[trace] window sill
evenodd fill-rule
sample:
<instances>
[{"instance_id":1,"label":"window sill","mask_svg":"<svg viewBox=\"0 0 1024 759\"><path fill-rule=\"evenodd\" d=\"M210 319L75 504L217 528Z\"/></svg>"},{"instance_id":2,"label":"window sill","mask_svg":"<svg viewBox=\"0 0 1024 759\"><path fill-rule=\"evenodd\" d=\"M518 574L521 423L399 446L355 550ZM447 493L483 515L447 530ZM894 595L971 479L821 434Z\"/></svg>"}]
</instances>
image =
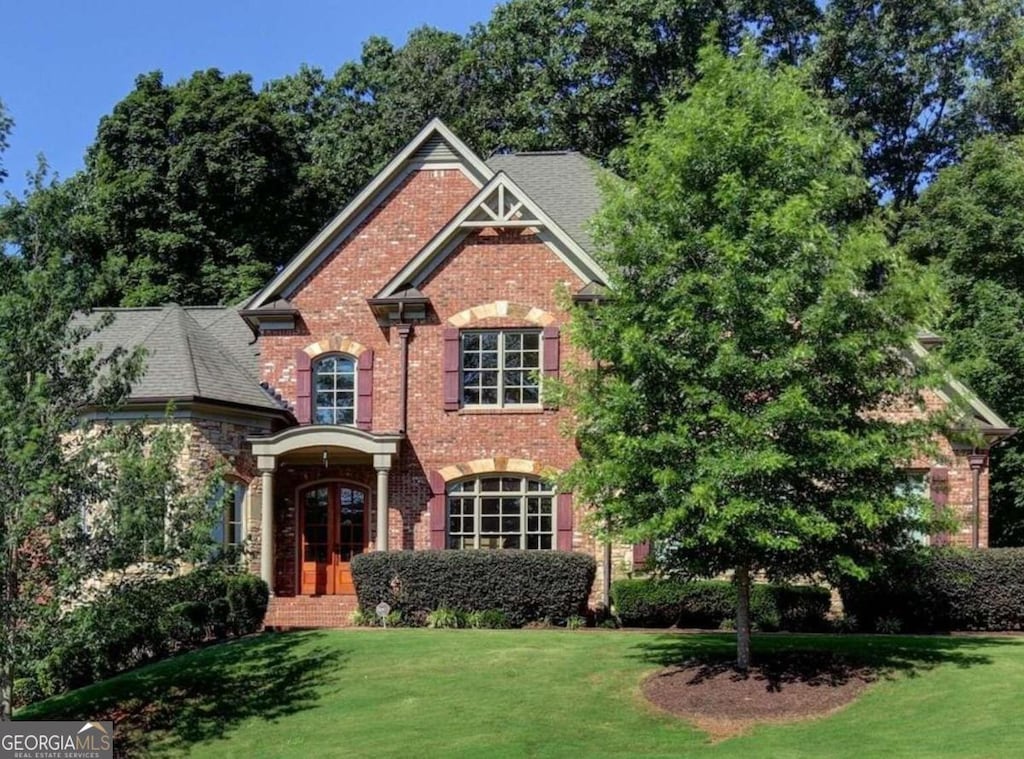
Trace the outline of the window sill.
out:
<instances>
[{"instance_id":1,"label":"window sill","mask_svg":"<svg viewBox=\"0 0 1024 759\"><path fill-rule=\"evenodd\" d=\"M458 415L530 415L543 414L547 409L540 405L535 406L513 407L465 407L458 410Z\"/></svg>"}]
</instances>

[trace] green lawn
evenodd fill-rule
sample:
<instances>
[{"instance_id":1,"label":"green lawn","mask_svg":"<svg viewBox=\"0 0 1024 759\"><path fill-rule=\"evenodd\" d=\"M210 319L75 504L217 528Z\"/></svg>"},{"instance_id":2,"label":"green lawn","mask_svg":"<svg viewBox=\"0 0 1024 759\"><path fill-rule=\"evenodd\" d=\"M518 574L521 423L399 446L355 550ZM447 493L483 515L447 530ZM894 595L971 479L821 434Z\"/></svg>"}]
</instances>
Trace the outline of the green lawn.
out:
<instances>
[{"instance_id":1,"label":"green lawn","mask_svg":"<svg viewBox=\"0 0 1024 759\"><path fill-rule=\"evenodd\" d=\"M666 757L1024 757L1024 639L957 637L913 638L758 636L754 654L776 647L818 647L857 652L874 658L889 674L855 703L831 717L787 725L764 725L745 735L714 744L684 722L651 709L637 688L644 674L697 653L728 652L732 639L723 635L677 635L618 632L391 630L383 631L324 631L256 636L169 660L21 711L19 718L86 718L117 710L118 740L129 747L128 755L238 757L390 756L545 757L577 756Z\"/></svg>"}]
</instances>

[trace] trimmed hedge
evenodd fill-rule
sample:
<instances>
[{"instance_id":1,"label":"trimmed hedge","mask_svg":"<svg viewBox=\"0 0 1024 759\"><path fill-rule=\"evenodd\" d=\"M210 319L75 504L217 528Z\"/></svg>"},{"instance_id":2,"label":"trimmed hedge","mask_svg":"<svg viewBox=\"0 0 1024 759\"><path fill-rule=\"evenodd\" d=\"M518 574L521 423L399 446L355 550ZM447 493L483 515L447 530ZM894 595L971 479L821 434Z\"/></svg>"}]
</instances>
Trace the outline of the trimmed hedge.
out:
<instances>
[{"instance_id":1,"label":"trimmed hedge","mask_svg":"<svg viewBox=\"0 0 1024 759\"><path fill-rule=\"evenodd\" d=\"M426 613L443 608L466 612L501 611L512 627L543 619L558 623L584 612L596 571L595 559L582 554L556 551L485 550L433 550L427 551L371 552L355 556L351 565L360 608L372 610L383 600L413 623L425 621Z\"/></svg>"},{"instance_id":2,"label":"trimmed hedge","mask_svg":"<svg viewBox=\"0 0 1024 759\"><path fill-rule=\"evenodd\" d=\"M58 640L34 666L32 687L27 689L35 696L46 697L95 682L146 663L196 647L205 641L248 634L261 629L268 604L268 590L265 582L253 575L201 569L172 579L148 579L108 590L90 604L77 608L61 621Z\"/></svg>"},{"instance_id":3,"label":"trimmed hedge","mask_svg":"<svg viewBox=\"0 0 1024 759\"><path fill-rule=\"evenodd\" d=\"M615 581L611 589L613 608L624 625L644 627L666 627L671 626L718 629L724 624L731 624L735 619L737 595L735 585L726 581L684 581L647 578ZM832 603L829 589L815 586L754 584L751 593L751 617L753 625L762 630L815 631L826 627L825 617Z\"/></svg>"},{"instance_id":4,"label":"trimmed hedge","mask_svg":"<svg viewBox=\"0 0 1024 759\"><path fill-rule=\"evenodd\" d=\"M866 581L847 581L840 588L846 614L856 629L873 632L940 632L957 630L1000 631L1024 629L1024 548L971 549L931 548L894 557L885 570L876 573Z\"/></svg>"}]
</instances>

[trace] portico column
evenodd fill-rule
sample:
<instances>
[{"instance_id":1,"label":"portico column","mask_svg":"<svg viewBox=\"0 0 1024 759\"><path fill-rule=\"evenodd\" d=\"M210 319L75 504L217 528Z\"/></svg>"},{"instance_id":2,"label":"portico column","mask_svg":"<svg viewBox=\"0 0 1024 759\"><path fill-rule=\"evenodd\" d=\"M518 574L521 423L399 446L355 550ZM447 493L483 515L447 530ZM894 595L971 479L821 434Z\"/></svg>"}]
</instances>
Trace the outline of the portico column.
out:
<instances>
[{"instance_id":1,"label":"portico column","mask_svg":"<svg viewBox=\"0 0 1024 759\"><path fill-rule=\"evenodd\" d=\"M389 474L391 466L391 454L374 454L374 464L377 474L376 503L377 515L377 530L376 551L388 551L389 516L388 512L389 506L388 488L389 484Z\"/></svg>"},{"instance_id":2,"label":"portico column","mask_svg":"<svg viewBox=\"0 0 1024 759\"><path fill-rule=\"evenodd\" d=\"M258 456L258 468L261 474L261 500L262 504L261 519L261 552L260 556L261 578L267 583L272 595L274 588L274 558L273 554L274 544L274 520L273 516L274 498L274 473L276 461L274 456Z\"/></svg>"}]
</instances>

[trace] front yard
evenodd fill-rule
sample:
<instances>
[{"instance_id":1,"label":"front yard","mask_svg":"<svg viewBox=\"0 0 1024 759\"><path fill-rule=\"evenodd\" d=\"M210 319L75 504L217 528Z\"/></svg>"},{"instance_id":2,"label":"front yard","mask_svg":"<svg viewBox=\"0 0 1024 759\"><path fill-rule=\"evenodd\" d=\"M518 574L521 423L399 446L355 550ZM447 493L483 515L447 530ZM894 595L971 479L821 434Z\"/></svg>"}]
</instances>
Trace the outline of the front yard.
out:
<instances>
[{"instance_id":1,"label":"front yard","mask_svg":"<svg viewBox=\"0 0 1024 759\"><path fill-rule=\"evenodd\" d=\"M733 639L726 635L680 635L601 631L379 630L375 631L323 631L255 636L171 659L21 711L18 718L114 718L123 755L238 757L413 756L828 757L999 757L1024 755L1024 723L1020 718L1024 685L1024 639L1012 637L832 637L758 636L754 653L783 648L825 648L869 658L887 673L855 703L828 717L786 725L762 725L743 735L714 743L682 720L657 711L641 697L639 685L645 674L698 654L729 653Z\"/></svg>"}]
</instances>

